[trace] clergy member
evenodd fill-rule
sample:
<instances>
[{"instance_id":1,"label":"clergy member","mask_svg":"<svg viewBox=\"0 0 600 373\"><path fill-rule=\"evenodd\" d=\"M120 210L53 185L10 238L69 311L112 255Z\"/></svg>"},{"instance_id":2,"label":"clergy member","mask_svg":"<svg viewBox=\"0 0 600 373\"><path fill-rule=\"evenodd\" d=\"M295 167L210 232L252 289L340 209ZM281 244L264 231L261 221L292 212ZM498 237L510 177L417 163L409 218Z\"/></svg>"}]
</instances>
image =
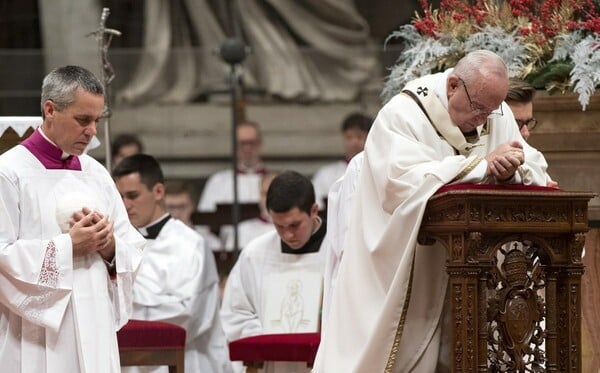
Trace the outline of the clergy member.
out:
<instances>
[{"instance_id":1,"label":"clergy member","mask_svg":"<svg viewBox=\"0 0 600 373\"><path fill-rule=\"evenodd\" d=\"M104 91L101 82L86 69L76 66L64 66L51 71L43 80L41 98L43 123L29 138L0 156L0 369L4 372L68 372L97 373L120 372L119 354L115 332L128 321L131 309L131 288L140 262L145 241L129 222L126 211L109 173L96 161L83 153L95 134L104 111Z\"/></svg>"},{"instance_id":2,"label":"clergy member","mask_svg":"<svg viewBox=\"0 0 600 373\"><path fill-rule=\"evenodd\" d=\"M245 121L238 124L236 128L237 138L237 157L238 167L237 171L238 191L238 198L240 203L258 203L259 199L259 185L261 177L267 172L261 160L262 138L259 125L257 123L249 121ZM218 203L228 204L233 203L233 171L230 169L224 169L210 176L205 185L198 206L198 211L207 212L216 211Z\"/></svg>"},{"instance_id":3,"label":"clergy member","mask_svg":"<svg viewBox=\"0 0 600 373\"><path fill-rule=\"evenodd\" d=\"M315 201L314 189L310 180L297 172L285 171L274 178L267 192L266 206L276 230L255 238L245 247L232 270L225 288L221 314L223 325L228 341L250 336L265 334L266 296L267 281L270 275L285 273L292 270L302 270L322 275L324 267L324 254L321 248L326 232L326 225L318 215L318 206ZM271 362L265 364L264 373L310 372L305 363Z\"/></svg>"},{"instance_id":4,"label":"clergy member","mask_svg":"<svg viewBox=\"0 0 600 373\"><path fill-rule=\"evenodd\" d=\"M143 261L138 273L133 290L133 318L145 320L170 322L186 329L185 372L227 372L231 370L223 332L218 315L219 307L219 288L217 270L212 252L207 248L201 236L181 221L173 218L166 210L164 178L158 162L151 155L137 154L125 158L113 169L112 173L132 223L144 236L148 241Z\"/></svg>"},{"instance_id":5,"label":"clergy member","mask_svg":"<svg viewBox=\"0 0 600 373\"><path fill-rule=\"evenodd\" d=\"M507 68L500 57L490 51L473 51L460 60L454 69L420 78L408 83L403 92L394 97L380 110L366 141L363 164L360 171L340 264L326 324L314 366L314 372L434 372L448 369L450 357L444 340L442 310L446 293L445 248L438 243L426 248L417 244L417 235L427 201L442 185L454 183L482 183L546 185L546 163L541 153L523 141L511 112L503 101L507 94L509 82Z\"/></svg>"}]
</instances>

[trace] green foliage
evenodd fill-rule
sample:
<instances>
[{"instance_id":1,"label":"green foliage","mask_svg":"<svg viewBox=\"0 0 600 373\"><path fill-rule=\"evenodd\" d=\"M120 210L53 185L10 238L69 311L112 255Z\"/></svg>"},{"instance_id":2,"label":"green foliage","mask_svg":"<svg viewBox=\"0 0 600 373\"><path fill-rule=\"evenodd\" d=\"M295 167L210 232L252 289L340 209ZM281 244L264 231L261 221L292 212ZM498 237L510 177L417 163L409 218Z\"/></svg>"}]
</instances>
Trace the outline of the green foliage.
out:
<instances>
[{"instance_id":1,"label":"green foliage","mask_svg":"<svg viewBox=\"0 0 600 373\"><path fill-rule=\"evenodd\" d=\"M547 90L552 91L559 87L562 90L569 85L570 73L574 65L572 62L563 60L549 63L544 66L537 71L526 76L525 79L537 89Z\"/></svg>"}]
</instances>

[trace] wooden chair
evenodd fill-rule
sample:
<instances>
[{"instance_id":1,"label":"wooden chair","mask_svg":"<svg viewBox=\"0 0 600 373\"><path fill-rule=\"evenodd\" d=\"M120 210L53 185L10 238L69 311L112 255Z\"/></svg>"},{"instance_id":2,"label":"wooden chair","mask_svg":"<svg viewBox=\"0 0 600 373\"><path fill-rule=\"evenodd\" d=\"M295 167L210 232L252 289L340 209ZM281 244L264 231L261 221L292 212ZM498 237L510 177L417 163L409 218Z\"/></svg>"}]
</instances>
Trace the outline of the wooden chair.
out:
<instances>
[{"instance_id":1,"label":"wooden chair","mask_svg":"<svg viewBox=\"0 0 600 373\"><path fill-rule=\"evenodd\" d=\"M248 337L236 340L229 343L230 360L235 361L242 361L247 368L247 373L255 373L262 368L265 361L277 361L306 362L308 367L312 367L320 341L320 333L300 333L296 334L270 334Z\"/></svg>"},{"instance_id":2,"label":"wooden chair","mask_svg":"<svg viewBox=\"0 0 600 373\"><path fill-rule=\"evenodd\" d=\"M184 359L186 331L182 327L164 322L135 320L131 320L122 328L117 333L121 366L163 366L165 365L169 367L169 373L184 373Z\"/></svg>"}]
</instances>

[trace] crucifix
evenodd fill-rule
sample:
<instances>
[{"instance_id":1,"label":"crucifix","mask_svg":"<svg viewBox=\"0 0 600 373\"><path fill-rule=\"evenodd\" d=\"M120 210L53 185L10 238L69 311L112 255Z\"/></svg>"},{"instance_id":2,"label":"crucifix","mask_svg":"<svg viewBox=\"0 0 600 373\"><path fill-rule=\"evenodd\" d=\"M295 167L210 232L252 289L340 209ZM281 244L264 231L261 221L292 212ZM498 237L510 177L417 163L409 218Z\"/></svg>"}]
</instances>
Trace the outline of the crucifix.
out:
<instances>
[{"instance_id":1,"label":"crucifix","mask_svg":"<svg viewBox=\"0 0 600 373\"><path fill-rule=\"evenodd\" d=\"M110 12L109 8L104 7L101 15L100 26L97 30L85 35L88 36L94 36L98 43L98 48L100 52L101 66L101 79L104 85L105 95L105 100L103 116L105 119L104 135L105 149L105 167L110 171L112 168L110 130L110 118L112 114L110 107L111 96L110 85L115 76L114 69L108 59L108 50L114 36L121 36L121 32L115 29L106 28L105 24Z\"/></svg>"}]
</instances>

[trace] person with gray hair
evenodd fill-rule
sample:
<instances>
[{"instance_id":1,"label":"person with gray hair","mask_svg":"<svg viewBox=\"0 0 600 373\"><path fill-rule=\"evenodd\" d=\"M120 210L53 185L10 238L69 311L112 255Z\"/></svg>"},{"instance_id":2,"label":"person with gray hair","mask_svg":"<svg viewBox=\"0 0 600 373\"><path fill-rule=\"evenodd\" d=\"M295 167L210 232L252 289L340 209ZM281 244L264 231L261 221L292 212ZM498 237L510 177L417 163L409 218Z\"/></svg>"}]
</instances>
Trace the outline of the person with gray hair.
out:
<instances>
[{"instance_id":1,"label":"person with gray hair","mask_svg":"<svg viewBox=\"0 0 600 373\"><path fill-rule=\"evenodd\" d=\"M509 81L507 68L500 57L490 51L474 51L462 58L453 69L415 79L407 84L403 91L391 99L378 113L365 144L364 156L351 201L352 205L342 245L343 253L331 295L326 327L322 334L313 372L440 372L449 371L450 361L447 320L442 313L445 301L447 281L445 249L439 242L427 247L416 243L427 200L441 187L447 184L470 183L546 185L546 163L541 153L522 140L511 112L503 101L508 91Z\"/></svg>"},{"instance_id":2,"label":"person with gray hair","mask_svg":"<svg viewBox=\"0 0 600 373\"><path fill-rule=\"evenodd\" d=\"M41 99L43 123L29 138L0 156L0 326L0 366L6 372L120 372L120 367L116 331L127 322L131 311L131 290L146 240L130 225L126 210L110 175L103 166L84 152L97 130L96 126L104 112L104 91L101 83L90 71L77 66L64 66L51 71L43 81Z\"/></svg>"}]
</instances>

